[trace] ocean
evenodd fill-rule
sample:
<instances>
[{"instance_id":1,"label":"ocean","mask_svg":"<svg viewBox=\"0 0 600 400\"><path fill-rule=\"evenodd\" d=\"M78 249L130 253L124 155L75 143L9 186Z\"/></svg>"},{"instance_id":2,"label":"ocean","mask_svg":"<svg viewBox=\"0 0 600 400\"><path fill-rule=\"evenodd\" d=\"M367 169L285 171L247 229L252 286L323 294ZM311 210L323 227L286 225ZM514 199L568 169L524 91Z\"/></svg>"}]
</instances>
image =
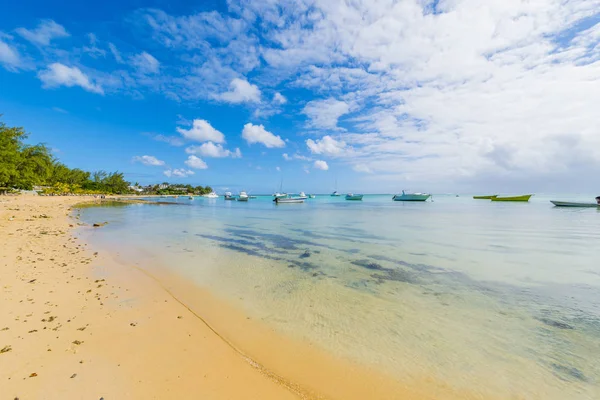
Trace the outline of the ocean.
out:
<instances>
[{"instance_id":1,"label":"ocean","mask_svg":"<svg viewBox=\"0 0 600 400\"><path fill-rule=\"evenodd\" d=\"M273 204L271 196L261 196L246 203L204 198L151 198L151 202L173 202L177 205L120 204L80 209L82 222L109 222L104 228L81 232L91 246L111 251L124 262L132 263L151 272L162 268L223 299L280 334L306 342L336 356L355 362L404 382L424 376L483 398L540 399L600 399L600 209L564 209L551 206L548 199L593 201L594 195L558 196L536 195L527 203L504 203L473 199L470 195L435 195L429 202L393 202L390 195L366 195L361 203L323 195L300 204Z\"/></svg>"}]
</instances>

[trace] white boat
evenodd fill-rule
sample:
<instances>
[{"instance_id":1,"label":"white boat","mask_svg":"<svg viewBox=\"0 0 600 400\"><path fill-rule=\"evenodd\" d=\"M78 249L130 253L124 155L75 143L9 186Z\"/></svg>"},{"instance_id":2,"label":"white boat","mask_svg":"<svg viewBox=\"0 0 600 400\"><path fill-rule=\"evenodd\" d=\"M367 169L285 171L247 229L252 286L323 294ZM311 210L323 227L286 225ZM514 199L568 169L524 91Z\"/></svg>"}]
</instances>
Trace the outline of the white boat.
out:
<instances>
[{"instance_id":1,"label":"white boat","mask_svg":"<svg viewBox=\"0 0 600 400\"><path fill-rule=\"evenodd\" d=\"M219 197L214 191L208 194L203 195L203 197L210 198L217 198Z\"/></svg>"},{"instance_id":2,"label":"white boat","mask_svg":"<svg viewBox=\"0 0 600 400\"><path fill-rule=\"evenodd\" d=\"M249 200L249 197L245 191L241 191L238 196L237 199L237 201L241 201L246 202Z\"/></svg>"},{"instance_id":3,"label":"white boat","mask_svg":"<svg viewBox=\"0 0 600 400\"><path fill-rule=\"evenodd\" d=\"M286 198L276 198L273 200L276 204L280 204L280 203L284 204L289 203L304 203L305 199L301 198L297 198L290 197Z\"/></svg>"},{"instance_id":4,"label":"white boat","mask_svg":"<svg viewBox=\"0 0 600 400\"><path fill-rule=\"evenodd\" d=\"M559 207L583 207L596 208L600 208L600 204L596 203L589 203L573 202L555 201L551 200L550 202L556 206Z\"/></svg>"},{"instance_id":5,"label":"white boat","mask_svg":"<svg viewBox=\"0 0 600 400\"><path fill-rule=\"evenodd\" d=\"M231 192L225 192L224 197L225 200L235 200L235 196L233 196Z\"/></svg>"},{"instance_id":6,"label":"white boat","mask_svg":"<svg viewBox=\"0 0 600 400\"><path fill-rule=\"evenodd\" d=\"M193 196L189 196L189 200L194 200L194 197Z\"/></svg>"},{"instance_id":7,"label":"white boat","mask_svg":"<svg viewBox=\"0 0 600 400\"><path fill-rule=\"evenodd\" d=\"M276 198L284 198L288 197L288 194L284 193L277 192L273 194L273 197Z\"/></svg>"},{"instance_id":8,"label":"white boat","mask_svg":"<svg viewBox=\"0 0 600 400\"><path fill-rule=\"evenodd\" d=\"M309 194L308 197L312 199L314 199L316 196L313 194Z\"/></svg>"},{"instance_id":9,"label":"white boat","mask_svg":"<svg viewBox=\"0 0 600 400\"><path fill-rule=\"evenodd\" d=\"M309 197L303 192L301 192L300 191L299 196L298 196L294 198L306 199Z\"/></svg>"},{"instance_id":10,"label":"white boat","mask_svg":"<svg viewBox=\"0 0 600 400\"><path fill-rule=\"evenodd\" d=\"M335 191L329 196L334 197L338 197L342 195L336 191Z\"/></svg>"},{"instance_id":11,"label":"white boat","mask_svg":"<svg viewBox=\"0 0 600 400\"><path fill-rule=\"evenodd\" d=\"M401 195L394 195L392 199L395 201L425 201L431 196L430 194L422 193L407 193L403 190Z\"/></svg>"},{"instance_id":12,"label":"white boat","mask_svg":"<svg viewBox=\"0 0 600 400\"><path fill-rule=\"evenodd\" d=\"M363 194L358 194L348 193L345 197L346 200L361 201L363 197Z\"/></svg>"}]
</instances>

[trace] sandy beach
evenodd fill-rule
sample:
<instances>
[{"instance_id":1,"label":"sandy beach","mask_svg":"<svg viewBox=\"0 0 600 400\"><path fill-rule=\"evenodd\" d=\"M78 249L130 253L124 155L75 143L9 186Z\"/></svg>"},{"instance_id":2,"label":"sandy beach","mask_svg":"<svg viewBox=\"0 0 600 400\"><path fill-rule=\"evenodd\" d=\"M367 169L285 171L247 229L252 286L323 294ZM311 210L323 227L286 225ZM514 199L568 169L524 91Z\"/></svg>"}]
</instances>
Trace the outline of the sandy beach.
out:
<instances>
[{"instance_id":1,"label":"sandy beach","mask_svg":"<svg viewBox=\"0 0 600 400\"><path fill-rule=\"evenodd\" d=\"M76 225L76 220L69 218L71 206L83 200L76 197L20 197L0 197L0 240L2 247L0 254L0 282L2 289L0 311L0 398L39 399L157 399L172 398L237 399L286 399L299 398L296 393L253 367L181 304L176 301L153 280L138 270L131 268L121 268L107 256L89 251L70 232Z\"/></svg>"}]
</instances>

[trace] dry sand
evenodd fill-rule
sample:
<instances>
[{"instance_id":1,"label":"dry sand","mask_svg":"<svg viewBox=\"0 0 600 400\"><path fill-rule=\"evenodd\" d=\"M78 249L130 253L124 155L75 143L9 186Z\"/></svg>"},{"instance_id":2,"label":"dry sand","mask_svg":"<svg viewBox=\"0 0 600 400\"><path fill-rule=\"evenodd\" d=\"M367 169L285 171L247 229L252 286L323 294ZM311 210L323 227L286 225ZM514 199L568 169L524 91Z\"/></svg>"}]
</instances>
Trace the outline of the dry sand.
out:
<instances>
[{"instance_id":1,"label":"dry sand","mask_svg":"<svg viewBox=\"0 0 600 400\"><path fill-rule=\"evenodd\" d=\"M307 344L285 338L263 325L256 323L207 292L171 276L161 276L160 280L135 267L120 264L108 254L96 254L72 233L78 222L72 215L71 206L85 199L69 197L0 196L0 384L0 399L265 399L468 399L483 398L481 394L460 392L426 377L417 381L399 382L347 361L338 359Z\"/></svg>"}]
</instances>

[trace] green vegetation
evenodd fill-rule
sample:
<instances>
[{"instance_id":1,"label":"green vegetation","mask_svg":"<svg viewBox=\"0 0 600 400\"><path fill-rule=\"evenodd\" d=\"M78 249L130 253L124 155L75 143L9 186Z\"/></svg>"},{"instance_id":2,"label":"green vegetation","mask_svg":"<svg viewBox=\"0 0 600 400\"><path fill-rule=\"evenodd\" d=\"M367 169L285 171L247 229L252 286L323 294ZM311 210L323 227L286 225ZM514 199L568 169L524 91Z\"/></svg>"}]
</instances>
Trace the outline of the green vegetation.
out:
<instances>
[{"instance_id":1,"label":"green vegetation","mask_svg":"<svg viewBox=\"0 0 600 400\"><path fill-rule=\"evenodd\" d=\"M43 187L43 194L123 194L129 193L166 195L191 193L198 194L210 193L213 188L178 184L171 185L167 183L142 187L137 183L131 188L130 183L125 180L123 173L117 171L110 173L104 171L88 172L77 168L72 169L61 163L52 155L50 150L43 144L29 145L24 143L28 136L22 127L9 127L0 121L0 193L19 189L31 190L35 187Z\"/></svg>"}]
</instances>

